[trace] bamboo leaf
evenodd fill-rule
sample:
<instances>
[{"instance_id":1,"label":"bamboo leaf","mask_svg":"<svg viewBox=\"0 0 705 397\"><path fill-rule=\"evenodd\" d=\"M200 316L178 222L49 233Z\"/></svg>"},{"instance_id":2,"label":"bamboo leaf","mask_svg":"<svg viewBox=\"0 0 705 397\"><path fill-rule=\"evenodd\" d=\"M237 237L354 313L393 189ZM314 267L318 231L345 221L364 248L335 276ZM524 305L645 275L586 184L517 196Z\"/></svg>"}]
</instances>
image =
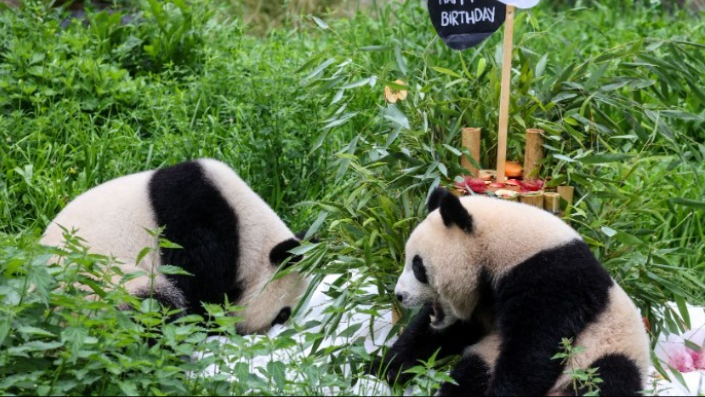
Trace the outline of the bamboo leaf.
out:
<instances>
[{"instance_id":1,"label":"bamboo leaf","mask_svg":"<svg viewBox=\"0 0 705 397\"><path fill-rule=\"evenodd\" d=\"M438 67L431 67L431 69L443 74L448 75L452 77L454 77L458 79L462 79L462 76L458 73L446 68Z\"/></svg>"},{"instance_id":2,"label":"bamboo leaf","mask_svg":"<svg viewBox=\"0 0 705 397\"><path fill-rule=\"evenodd\" d=\"M681 198L676 198L671 200L674 204L680 205L701 210L705 210L705 201L698 201L689 199Z\"/></svg>"}]
</instances>

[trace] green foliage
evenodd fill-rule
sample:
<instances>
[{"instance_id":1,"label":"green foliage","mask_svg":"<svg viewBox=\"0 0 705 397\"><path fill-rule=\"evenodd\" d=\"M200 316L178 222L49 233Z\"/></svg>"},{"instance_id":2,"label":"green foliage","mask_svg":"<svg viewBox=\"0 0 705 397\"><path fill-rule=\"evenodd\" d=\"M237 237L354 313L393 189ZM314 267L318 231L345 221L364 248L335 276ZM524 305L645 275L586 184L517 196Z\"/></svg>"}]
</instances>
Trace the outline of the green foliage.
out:
<instances>
[{"instance_id":1,"label":"green foliage","mask_svg":"<svg viewBox=\"0 0 705 397\"><path fill-rule=\"evenodd\" d=\"M581 347L572 345L574 344L573 339L564 339L561 341L560 352L551 359L556 360L561 360L561 365L565 366L566 370L564 374L568 375L571 381L571 390L578 395L591 396L600 396L600 389L599 385L605 382L599 376L599 368L580 368L576 366L575 362L578 356L584 353L585 349Z\"/></svg>"},{"instance_id":2,"label":"green foliage","mask_svg":"<svg viewBox=\"0 0 705 397\"><path fill-rule=\"evenodd\" d=\"M119 14L90 14L88 31L77 20L66 30L59 29L54 13L40 18L32 12L0 14L0 126L0 162L3 175L0 185L2 223L0 231L15 233L30 228L41 228L73 197L99 183L121 175L197 157L215 157L231 163L272 206L298 227L307 216L291 206L326 188L317 182L329 179L326 157L304 156L313 147L319 119L317 100L305 97L291 71L302 61L307 42L282 47L286 35L281 31L269 44L243 35L240 25L233 20L217 23L200 7L167 3L149 3L141 15L145 22L121 27Z\"/></svg>"},{"instance_id":3,"label":"green foliage","mask_svg":"<svg viewBox=\"0 0 705 397\"><path fill-rule=\"evenodd\" d=\"M253 36L237 3L197 0L188 2L139 2L131 24L120 24L125 13L88 13L86 25L77 20L62 30L60 10L32 1L20 10L0 11L0 342L0 394L193 394L198 395L355 393L367 355L357 334L360 327L346 324L352 312L376 317L394 301L391 292L404 262L404 242L425 213L424 200L435 185L449 184L464 171L460 168L460 128L483 127L483 167L494 166L501 64L501 33L474 50L453 53L437 39L420 2L373 2L367 10L344 19L289 19L291 12L274 17L285 26ZM543 176L576 185L578 201L570 214L570 220L651 321L653 333L683 328L682 314L663 307L666 302L705 304L705 266L705 92L705 32L703 20L683 12L665 13L657 3L580 2L573 8L546 6L518 14L514 57L510 158L522 158L525 128L540 127L549 133ZM309 226L325 243L302 248L309 258L301 265L319 282L328 274L336 277L328 293L334 303L315 324L298 325L275 340L236 336L227 308L209 307L211 318L205 320L231 341L225 345L206 339L200 319L190 317L165 325L166 311L133 300L120 288L112 289L110 259L92 255L76 239L64 252L37 247L37 235L73 197L115 177L199 157L213 157L231 164L295 230ZM413 370L422 374L415 392L429 393L443 381L446 364L432 361ZM255 358L292 348L307 353L293 363L254 364ZM383 93L386 85L410 90L408 100L387 105ZM63 255L66 267L46 266L52 255ZM194 351L211 352L201 360L183 360ZM326 346L323 339L342 336L348 342ZM201 372L212 365L219 374L205 379ZM90 302L79 284L102 299ZM125 300L133 309L130 313L116 309ZM391 83L402 78L406 88Z\"/></svg>"},{"instance_id":4,"label":"green foliage","mask_svg":"<svg viewBox=\"0 0 705 397\"><path fill-rule=\"evenodd\" d=\"M358 0L347 1L341 0L274 0L270 1L248 0L231 0L232 5L237 9L238 14L242 16L243 21L255 31L259 33L263 33L275 26L293 22L298 22L299 17L313 13L319 14L336 9L348 3L357 3Z\"/></svg>"},{"instance_id":5,"label":"green foliage","mask_svg":"<svg viewBox=\"0 0 705 397\"><path fill-rule=\"evenodd\" d=\"M702 43L702 21L683 14L668 16L658 8L635 7L636 16L626 19L612 7L596 5L557 13L541 8L520 14L517 23L518 44L514 56L509 157L522 159L525 128L539 127L547 131L547 158L542 176L577 186L578 201L569 218L654 324L654 333L662 329L660 308L667 300L702 302L703 216L702 210L705 140L702 109L705 60ZM380 288L390 292L400 267L395 256L414 224L424 215L423 205L432 186L451 183L462 171L459 164L460 129L467 126L484 128L483 166L492 168L496 144L501 53L501 34L494 37L474 51L454 53L436 39L423 7L409 2L378 10L377 22L365 16L317 28L334 43L313 55L301 74L313 93L329 99L329 116L320 138L348 136L349 145L338 153L339 180L346 185L332 196L339 205L342 191L346 211L337 212L342 218L330 224L337 236L352 237L344 249L354 267L365 258L368 273L384 269L377 278ZM387 106L382 95L383 86L399 78L407 81L410 91L408 101ZM666 311L666 324L672 329L681 328L673 313ZM394 203L392 214L384 213L389 203ZM392 223L394 234L380 226Z\"/></svg>"}]
</instances>

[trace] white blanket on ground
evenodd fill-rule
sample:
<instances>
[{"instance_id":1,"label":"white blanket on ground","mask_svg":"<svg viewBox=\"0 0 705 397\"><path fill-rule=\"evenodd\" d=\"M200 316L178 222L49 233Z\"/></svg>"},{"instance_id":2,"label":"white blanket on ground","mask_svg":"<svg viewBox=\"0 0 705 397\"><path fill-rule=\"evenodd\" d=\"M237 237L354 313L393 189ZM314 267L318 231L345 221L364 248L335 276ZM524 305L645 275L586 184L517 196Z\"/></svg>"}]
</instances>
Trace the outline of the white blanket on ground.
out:
<instances>
[{"instance_id":1,"label":"white blanket on ground","mask_svg":"<svg viewBox=\"0 0 705 397\"><path fill-rule=\"evenodd\" d=\"M397 339L389 334L392 329L392 316L390 311L382 312L381 316L373 319L370 314L362 314L370 307L358 307L355 312L346 313L340 326L344 329L358 324L362 325L353 336L343 338L339 337L327 338L320 347L324 349L331 346L344 346L360 338L365 338L365 350L370 354L382 347L389 337L389 345ZM683 335L670 335L661 337L657 346L656 355L663 363L663 367L670 372L668 365L679 354L687 354L685 338L703 347L705 340L705 312L704 308L689 307L691 321L693 330ZM684 385L674 376L670 375L671 381L663 379L653 370L656 387L653 394L663 396L693 396L702 395L705 391L705 371L699 370L683 374ZM320 321L324 316L324 310L335 303L326 293L338 276L332 276L325 279L314 293L307 308L296 320L298 324L305 324L311 321ZM266 354L256 357L249 363L253 369L266 368L269 361L278 361L286 364L305 357L311 351L292 348L275 352L273 355ZM389 395L390 391L386 384L371 377L366 377L364 382L360 382L351 392L361 395ZM254 336L250 338L275 338L289 329L287 327L276 326L265 336ZM214 376L218 371L214 366L207 371L207 376ZM370 286L364 292L374 294L376 290ZM321 331L319 327L308 330L308 334ZM202 353L199 358L207 357L212 353ZM239 358L231 358L230 362L235 363L239 362ZM338 394L339 390L330 390L330 394ZM295 339L303 341L303 336L294 336ZM221 343L228 343L228 340L221 339ZM371 328L370 321L374 321Z\"/></svg>"}]
</instances>

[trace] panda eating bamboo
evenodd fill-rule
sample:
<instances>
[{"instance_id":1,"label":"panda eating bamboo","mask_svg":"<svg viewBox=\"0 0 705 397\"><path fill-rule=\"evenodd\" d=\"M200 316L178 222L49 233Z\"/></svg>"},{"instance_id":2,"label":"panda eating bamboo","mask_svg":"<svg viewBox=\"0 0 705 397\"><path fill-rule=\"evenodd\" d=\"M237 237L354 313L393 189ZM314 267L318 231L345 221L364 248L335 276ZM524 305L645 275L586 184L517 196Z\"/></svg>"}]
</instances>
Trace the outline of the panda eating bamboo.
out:
<instances>
[{"instance_id":1,"label":"panda eating bamboo","mask_svg":"<svg viewBox=\"0 0 705 397\"><path fill-rule=\"evenodd\" d=\"M585 394L588 390L575 390L566 370L595 368L602 381L599 385L601 395L636 395L644 390L650 364L649 340L638 309L597 260L577 233L560 219L544 211L526 205L480 196L459 199L444 189L437 189L429 199L429 217L412 233L406 249L407 263L395 289L397 299L407 308L423 308L375 370L386 372L389 382L405 381L405 371L439 352L439 358L462 355L451 374L457 385L443 384L440 395L469 395L536 396ZM581 348L569 363L554 359L565 337Z\"/></svg>"},{"instance_id":2,"label":"panda eating bamboo","mask_svg":"<svg viewBox=\"0 0 705 397\"><path fill-rule=\"evenodd\" d=\"M191 314L206 314L202 303L222 304L226 301L244 308L238 315L243 317L237 332L246 333L265 332L274 325L286 323L299 299L308 287L308 278L298 272L292 272L278 279L274 277L284 263L291 264L301 259L288 253L300 245L300 241L266 203L228 166L215 160L203 159L166 168L127 176L106 183L84 193L68 205L49 226L42 239L43 245L59 247L64 243L64 230L76 230L79 237L86 241L91 253L114 257L125 275L141 270L148 273L126 282L125 287L131 294L142 298L153 297L164 305ZM155 246L155 238L149 231L165 227L163 237L183 248L161 248L154 264L150 256L137 263L142 249ZM156 274L161 263L179 267L193 276Z\"/></svg>"}]
</instances>

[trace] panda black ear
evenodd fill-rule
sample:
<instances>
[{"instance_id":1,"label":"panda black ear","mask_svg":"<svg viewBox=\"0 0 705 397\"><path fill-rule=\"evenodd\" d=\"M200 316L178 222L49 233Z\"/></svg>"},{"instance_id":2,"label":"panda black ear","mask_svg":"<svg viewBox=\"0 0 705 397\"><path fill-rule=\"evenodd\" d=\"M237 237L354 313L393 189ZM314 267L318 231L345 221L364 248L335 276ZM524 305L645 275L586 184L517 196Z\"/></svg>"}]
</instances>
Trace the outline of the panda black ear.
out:
<instances>
[{"instance_id":1,"label":"panda black ear","mask_svg":"<svg viewBox=\"0 0 705 397\"><path fill-rule=\"evenodd\" d=\"M462 204L459 198L448 192L445 196L441 198L440 209L442 218L447 228L456 225L467 233L473 233L473 221L472 217L467 210Z\"/></svg>"},{"instance_id":2,"label":"panda black ear","mask_svg":"<svg viewBox=\"0 0 705 397\"><path fill-rule=\"evenodd\" d=\"M298 239L293 238L280 243L274 247L270 253L270 261L273 266L279 266L283 263L289 259L287 263L287 267L302 261L304 257L294 255L288 252L302 245Z\"/></svg>"},{"instance_id":3,"label":"panda black ear","mask_svg":"<svg viewBox=\"0 0 705 397\"><path fill-rule=\"evenodd\" d=\"M447 195L451 194L449 191L441 187L439 187L434 190L430 196L427 204L428 212L430 213L436 210L440 207L442 199Z\"/></svg>"}]
</instances>

